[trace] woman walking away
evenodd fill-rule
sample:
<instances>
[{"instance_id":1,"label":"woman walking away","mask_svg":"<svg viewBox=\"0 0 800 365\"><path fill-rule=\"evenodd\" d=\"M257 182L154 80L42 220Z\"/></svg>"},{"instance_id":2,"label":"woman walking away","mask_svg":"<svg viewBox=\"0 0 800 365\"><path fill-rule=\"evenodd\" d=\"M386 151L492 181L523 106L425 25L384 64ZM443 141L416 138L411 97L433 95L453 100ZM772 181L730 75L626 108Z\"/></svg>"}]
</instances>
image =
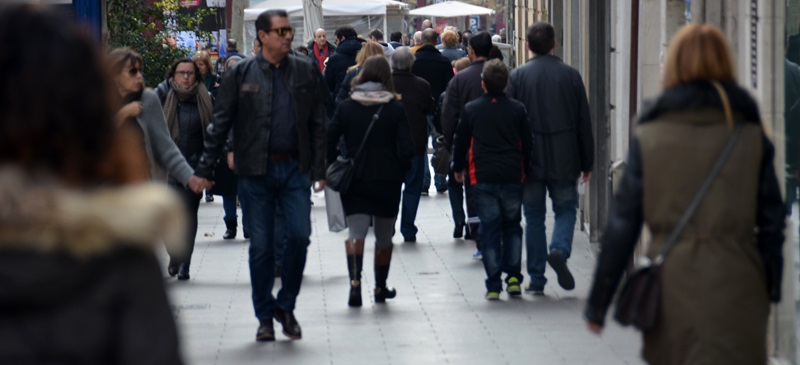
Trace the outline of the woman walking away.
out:
<instances>
[{"instance_id":1,"label":"woman walking away","mask_svg":"<svg viewBox=\"0 0 800 365\"><path fill-rule=\"evenodd\" d=\"M350 98L340 103L336 113L328 128L328 163L332 163L338 156L336 148L340 139L344 135L344 143L352 158L358 157L354 164L355 173L349 189L341 194L342 201L349 231L349 236L345 243L350 282L349 306L358 307L362 305L360 282L365 241L371 220L373 221L376 243L374 260L375 282L374 299L379 303L396 296L396 291L386 285L393 249L392 236L401 198L401 187L413 156L413 144L404 108L395 95L389 63L384 56L372 56L365 61L362 70L352 83L353 91Z\"/></svg>"},{"instance_id":2,"label":"woman walking away","mask_svg":"<svg viewBox=\"0 0 800 365\"><path fill-rule=\"evenodd\" d=\"M378 43L367 42L362 45L361 49L356 56L356 64L347 69L344 80L335 100L337 104L347 99L350 95L352 82L361 70L366 59L372 56L379 56L386 57L383 49Z\"/></svg>"},{"instance_id":3,"label":"woman walking away","mask_svg":"<svg viewBox=\"0 0 800 365\"><path fill-rule=\"evenodd\" d=\"M153 248L162 239L171 244L179 237L183 219L178 200L168 188L154 184L130 184L147 176L146 159L129 137L131 130L118 128L113 121L114 108L110 105L115 92L101 66L101 55L83 29L50 9L25 5L0 5L0 42L16 50L0 54L0 153L0 271L0 364L181 364L176 327ZM25 37L20 37L20 29L26 29Z\"/></svg>"},{"instance_id":4,"label":"woman walking away","mask_svg":"<svg viewBox=\"0 0 800 365\"><path fill-rule=\"evenodd\" d=\"M175 62L172 67L167 81L168 88L162 83L157 90L159 96L163 101L164 113L167 120L167 127L171 136L183 156L192 168L196 168L203 151L203 144L207 127L212 119L212 99L204 84L196 78L200 73L197 65L188 57ZM170 273L178 266L178 280L188 280L192 253L194 247L198 224L197 218L201 196L194 191L185 188L179 184L169 182L183 198L186 208L186 212L189 219L188 232L186 239L187 254L177 257L174 253L170 253Z\"/></svg>"},{"instance_id":5,"label":"woman walking away","mask_svg":"<svg viewBox=\"0 0 800 365\"><path fill-rule=\"evenodd\" d=\"M653 237L647 254L657 266L664 247L670 247L660 268L660 296L657 320L652 327L643 331L643 358L651 364L767 364L767 323L771 302L779 302L783 261L782 252L785 211L773 164L774 148L764 132L756 103L747 92L736 84L732 54L722 31L710 25L692 24L680 30L671 43L666 59L663 83L665 91L648 110L643 111L629 152L628 165L610 211L609 222L601 240L602 248L585 314L590 331L601 333L606 314L623 272L629 263L643 223L649 227ZM695 211L689 209L690 201L700 201ZM699 188L707 178L711 182L707 190Z\"/></svg>"}]
</instances>

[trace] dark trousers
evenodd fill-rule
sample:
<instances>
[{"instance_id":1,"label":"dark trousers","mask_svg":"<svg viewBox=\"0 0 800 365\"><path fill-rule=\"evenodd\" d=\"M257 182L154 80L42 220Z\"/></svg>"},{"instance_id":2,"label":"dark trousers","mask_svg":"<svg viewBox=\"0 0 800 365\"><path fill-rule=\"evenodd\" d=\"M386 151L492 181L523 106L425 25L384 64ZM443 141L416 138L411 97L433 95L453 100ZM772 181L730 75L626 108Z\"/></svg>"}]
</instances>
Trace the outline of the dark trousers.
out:
<instances>
[{"instance_id":1,"label":"dark trousers","mask_svg":"<svg viewBox=\"0 0 800 365\"><path fill-rule=\"evenodd\" d=\"M170 262L184 263L188 266L191 262L191 257L194 248L198 227L198 212L202 195L196 194L190 189L181 185L169 184L180 197L183 203L187 219L186 235L184 241L184 254L179 254L172 252L168 252L170 258Z\"/></svg>"}]
</instances>

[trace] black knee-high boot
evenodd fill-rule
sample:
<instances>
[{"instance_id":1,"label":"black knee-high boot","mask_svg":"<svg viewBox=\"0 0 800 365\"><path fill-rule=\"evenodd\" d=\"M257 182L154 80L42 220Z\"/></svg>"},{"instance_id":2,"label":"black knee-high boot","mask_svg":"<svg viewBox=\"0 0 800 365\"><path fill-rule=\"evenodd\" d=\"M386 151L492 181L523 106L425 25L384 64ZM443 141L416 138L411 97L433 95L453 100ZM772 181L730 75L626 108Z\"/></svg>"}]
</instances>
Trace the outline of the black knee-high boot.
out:
<instances>
[{"instance_id":1,"label":"black knee-high boot","mask_svg":"<svg viewBox=\"0 0 800 365\"><path fill-rule=\"evenodd\" d=\"M387 281L392 256L393 246L389 246L388 248L375 250L375 259L374 263L375 267L375 276L376 284L374 296L376 303L381 303L388 299L394 298L396 295L396 289L386 286L386 279Z\"/></svg>"},{"instance_id":2,"label":"black knee-high boot","mask_svg":"<svg viewBox=\"0 0 800 365\"><path fill-rule=\"evenodd\" d=\"M362 306L361 287L361 273L363 266L363 258L364 240L345 240L348 269L350 281L350 291L348 303L349 307L358 307Z\"/></svg>"}]
</instances>

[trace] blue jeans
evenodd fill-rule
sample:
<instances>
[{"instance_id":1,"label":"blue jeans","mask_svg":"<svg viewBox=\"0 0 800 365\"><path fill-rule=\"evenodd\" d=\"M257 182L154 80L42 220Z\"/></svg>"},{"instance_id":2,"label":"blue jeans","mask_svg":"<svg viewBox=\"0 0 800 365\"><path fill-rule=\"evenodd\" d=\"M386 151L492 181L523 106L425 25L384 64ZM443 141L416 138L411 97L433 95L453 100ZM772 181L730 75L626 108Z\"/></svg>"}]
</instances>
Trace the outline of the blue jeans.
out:
<instances>
[{"instance_id":1,"label":"blue jeans","mask_svg":"<svg viewBox=\"0 0 800 365\"><path fill-rule=\"evenodd\" d=\"M415 237L418 230L415 224L415 220L420 200L422 185L422 176L425 165L425 159L423 155L415 156L411 159L411 167L407 172L403 191L401 215L400 231L404 238L409 237Z\"/></svg>"},{"instance_id":2,"label":"blue jeans","mask_svg":"<svg viewBox=\"0 0 800 365\"><path fill-rule=\"evenodd\" d=\"M249 261L253 303L256 316L259 320L271 320L277 307L290 312L295 309L295 302L301 286L311 231L310 214L310 190L311 182L309 173L300 173L298 161L269 162L265 176L239 176L238 187L243 213L251 237L249 251ZM282 210L286 218L284 224L286 243L282 276L282 289L278 292L277 301L272 292L274 282L275 248L276 244L274 239L276 207Z\"/></svg>"},{"instance_id":3,"label":"blue jeans","mask_svg":"<svg viewBox=\"0 0 800 365\"><path fill-rule=\"evenodd\" d=\"M486 284L487 291L494 292L502 292L502 283L501 276L503 272L507 273L507 280L513 277L522 282L521 265L522 238L523 230L521 226L521 207L523 195L523 186L519 184L489 184L479 183L471 187L480 220L480 238L483 264L487 275Z\"/></svg>"},{"instance_id":4,"label":"blue jeans","mask_svg":"<svg viewBox=\"0 0 800 365\"><path fill-rule=\"evenodd\" d=\"M547 281L544 275L548 250L545 229L546 201L546 193L549 192L555 216L555 224L550 246L550 251L558 251L565 259L570 258L575 225L577 219L578 193L575 181L530 181L525 184L523 202L526 227L527 270L531 278L531 288L540 289L544 287Z\"/></svg>"},{"instance_id":5,"label":"blue jeans","mask_svg":"<svg viewBox=\"0 0 800 365\"><path fill-rule=\"evenodd\" d=\"M237 213L237 209L236 202L237 200L236 195L223 195L222 198L223 202L224 216L224 220L227 221L235 220L238 218Z\"/></svg>"}]
</instances>

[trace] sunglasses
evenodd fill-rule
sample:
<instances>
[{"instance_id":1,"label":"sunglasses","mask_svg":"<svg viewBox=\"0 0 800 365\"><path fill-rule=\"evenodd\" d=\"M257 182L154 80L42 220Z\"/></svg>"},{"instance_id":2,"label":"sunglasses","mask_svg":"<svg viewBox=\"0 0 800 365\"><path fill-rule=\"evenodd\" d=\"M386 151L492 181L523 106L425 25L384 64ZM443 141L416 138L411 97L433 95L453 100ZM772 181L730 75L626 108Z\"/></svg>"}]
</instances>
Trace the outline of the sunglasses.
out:
<instances>
[{"instance_id":1,"label":"sunglasses","mask_svg":"<svg viewBox=\"0 0 800 365\"><path fill-rule=\"evenodd\" d=\"M290 26L285 26L287 27L276 28L270 29L269 32L275 31L278 36L283 37L290 33L294 33L294 28Z\"/></svg>"}]
</instances>

